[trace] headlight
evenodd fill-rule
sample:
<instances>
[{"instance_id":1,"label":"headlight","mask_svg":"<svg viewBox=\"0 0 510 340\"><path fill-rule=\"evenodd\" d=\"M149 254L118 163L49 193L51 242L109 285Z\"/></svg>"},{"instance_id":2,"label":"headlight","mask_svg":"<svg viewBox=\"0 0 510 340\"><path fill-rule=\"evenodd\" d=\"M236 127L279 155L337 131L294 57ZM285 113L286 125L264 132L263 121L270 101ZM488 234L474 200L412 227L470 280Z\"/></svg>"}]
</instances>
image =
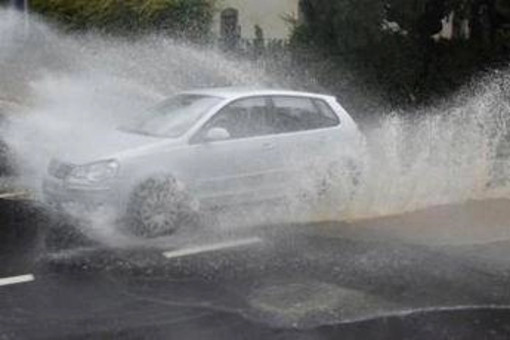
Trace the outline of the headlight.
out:
<instances>
[{"instance_id":1,"label":"headlight","mask_svg":"<svg viewBox=\"0 0 510 340\"><path fill-rule=\"evenodd\" d=\"M94 184L98 183L103 182L116 176L118 172L119 166L118 162L114 160L108 160L75 167L70 173L67 179L67 183L82 184Z\"/></svg>"}]
</instances>

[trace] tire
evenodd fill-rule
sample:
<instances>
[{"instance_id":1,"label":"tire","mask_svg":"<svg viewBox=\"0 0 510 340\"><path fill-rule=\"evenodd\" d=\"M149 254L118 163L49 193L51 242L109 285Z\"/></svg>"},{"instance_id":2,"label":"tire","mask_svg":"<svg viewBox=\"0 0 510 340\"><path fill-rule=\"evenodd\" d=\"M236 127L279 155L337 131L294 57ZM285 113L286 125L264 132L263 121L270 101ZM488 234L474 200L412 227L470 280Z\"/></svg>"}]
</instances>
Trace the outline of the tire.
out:
<instances>
[{"instance_id":1,"label":"tire","mask_svg":"<svg viewBox=\"0 0 510 340\"><path fill-rule=\"evenodd\" d=\"M168 236L182 230L196 227L199 223L199 212L198 205L186 191L184 186L171 176L167 175L159 175L150 178L137 185L134 189L128 201L125 217L125 223L130 234L140 237L147 238L154 238L164 236Z\"/></svg>"}]
</instances>

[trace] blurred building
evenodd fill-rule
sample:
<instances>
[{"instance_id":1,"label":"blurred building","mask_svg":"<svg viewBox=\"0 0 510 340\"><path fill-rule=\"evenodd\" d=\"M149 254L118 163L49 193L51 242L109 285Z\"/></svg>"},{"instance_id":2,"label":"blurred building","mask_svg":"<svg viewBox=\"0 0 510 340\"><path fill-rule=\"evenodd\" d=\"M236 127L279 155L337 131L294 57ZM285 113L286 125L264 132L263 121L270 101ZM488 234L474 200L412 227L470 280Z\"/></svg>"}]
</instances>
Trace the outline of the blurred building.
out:
<instances>
[{"instance_id":1,"label":"blurred building","mask_svg":"<svg viewBox=\"0 0 510 340\"><path fill-rule=\"evenodd\" d=\"M266 39L284 39L288 38L291 28L289 21L297 20L299 16L299 0L219 0L219 10L214 23L214 32L226 45L235 45L239 39L259 39L261 34Z\"/></svg>"}]
</instances>

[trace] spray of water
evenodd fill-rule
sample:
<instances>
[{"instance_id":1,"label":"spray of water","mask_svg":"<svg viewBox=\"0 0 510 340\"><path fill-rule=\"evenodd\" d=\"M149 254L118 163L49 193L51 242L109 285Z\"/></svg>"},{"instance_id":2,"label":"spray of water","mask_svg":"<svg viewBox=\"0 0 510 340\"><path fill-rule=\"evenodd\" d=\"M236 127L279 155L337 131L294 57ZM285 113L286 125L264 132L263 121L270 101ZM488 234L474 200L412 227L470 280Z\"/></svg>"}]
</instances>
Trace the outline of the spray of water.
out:
<instances>
[{"instance_id":1,"label":"spray of water","mask_svg":"<svg viewBox=\"0 0 510 340\"><path fill-rule=\"evenodd\" d=\"M364 174L362 187L357 196L350 203L348 213L352 218L362 218L407 212L438 205L461 203L465 201L507 197L508 162L506 157L508 146L507 120L510 113L507 95L509 83L505 74L493 75L472 86L467 87L456 96L438 107L422 109L404 117L395 114L386 116L379 127L371 130L367 135L372 148L369 158L370 165Z\"/></svg>"},{"instance_id":2,"label":"spray of water","mask_svg":"<svg viewBox=\"0 0 510 340\"><path fill-rule=\"evenodd\" d=\"M278 79L273 79L253 64L230 59L213 49L188 46L161 36L151 36L133 40L90 35L64 35L33 18L29 37L20 32L23 22L16 14L2 11L0 15L0 68L2 100L22 104L15 109L9 109L9 124L3 128L2 134L16 155L23 184L38 192L50 158L67 155L99 147L103 136L113 127L133 118L149 106L177 91L190 88L233 85L278 84ZM313 219L356 219L407 212L435 205L455 203L492 196L505 197L507 193L504 181L507 166L502 158L506 133L506 117L510 111L506 92L510 88L504 73L496 81L489 79L468 88L445 105L424 109L411 115L386 115L378 126L367 131L369 150L363 157L366 164L354 196L332 195L328 202L311 213ZM351 192L353 188L344 185L338 191ZM331 186L335 180L340 176L333 176Z\"/></svg>"},{"instance_id":3,"label":"spray of water","mask_svg":"<svg viewBox=\"0 0 510 340\"><path fill-rule=\"evenodd\" d=\"M0 11L2 48L0 60L4 91L4 101L19 103L24 105L10 115L9 125L3 135L17 155L24 183L37 193L41 178L45 173L50 158L89 150L100 147L102 138L108 130L125 123L169 95L181 90L190 88L261 83L267 81L266 77L249 65L229 60L213 50L196 48L175 42L163 36L151 36L141 40L132 41L101 37L93 35L69 36L62 35L35 19L31 21L30 36L20 32L24 21L14 13Z\"/></svg>"}]
</instances>

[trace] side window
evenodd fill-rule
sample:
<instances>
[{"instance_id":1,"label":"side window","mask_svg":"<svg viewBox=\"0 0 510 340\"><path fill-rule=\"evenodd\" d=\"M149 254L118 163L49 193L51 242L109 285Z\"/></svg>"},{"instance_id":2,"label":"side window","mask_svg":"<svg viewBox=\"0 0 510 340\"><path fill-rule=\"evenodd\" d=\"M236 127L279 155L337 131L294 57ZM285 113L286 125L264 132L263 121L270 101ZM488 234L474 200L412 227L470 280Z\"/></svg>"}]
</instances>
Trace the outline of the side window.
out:
<instances>
[{"instance_id":1,"label":"side window","mask_svg":"<svg viewBox=\"0 0 510 340\"><path fill-rule=\"evenodd\" d=\"M232 139L238 139L265 135L273 133L272 129L267 120L269 109L268 102L265 97L253 97L255 98L242 99L234 102L225 107L213 117L202 129L199 135L204 135L210 128L220 127L226 129L229 133Z\"/></svg>"},{"instance_id":2,"label":"side window","mask_svg":"<svg viewBox=\"0 0 510 340\"><path fill-rule=\"evenodd\" d=\"M338 118L326 102L322 100L303 97L285 97L273 97L273 106L272 123L275 129L280 133L292 132L318 129L336 126L340 123Z\"/></svg>"},{"instance_id":3,"label":"side window","mask_svg":"<svg viewBox=\"0 0 510 340\"><path fill-rule=\"evenodd\" d=\"M322 117L321 118L327 126L335 126L339 124L340 123L339 119L337 115L330 106L330 105L325 102L324 100L318 99L314 99L314 102L318 109L320 114ZM328 125L328 123L330 124L332 125Z\"/></svg>"}]
</instances>

